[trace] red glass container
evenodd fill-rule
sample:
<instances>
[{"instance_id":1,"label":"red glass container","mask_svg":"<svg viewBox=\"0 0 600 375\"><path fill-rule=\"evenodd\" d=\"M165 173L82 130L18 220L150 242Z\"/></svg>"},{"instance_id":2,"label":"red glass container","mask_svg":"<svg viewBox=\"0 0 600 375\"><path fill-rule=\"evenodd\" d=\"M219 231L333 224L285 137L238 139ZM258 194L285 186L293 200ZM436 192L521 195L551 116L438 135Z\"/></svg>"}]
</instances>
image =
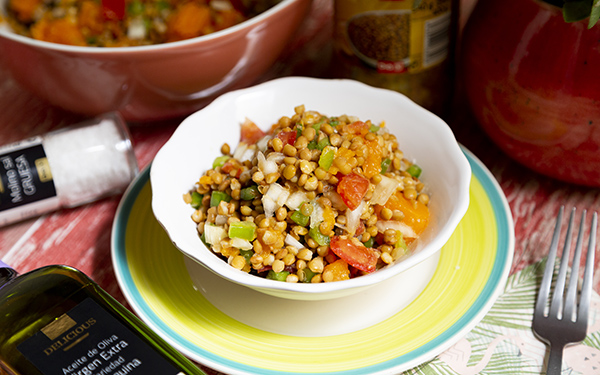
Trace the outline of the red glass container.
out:
<instances>
[{"instance_id":1,"label":"red glass container","mask_svg":"<svg viewBox=\"0 0 600 375\"><path fill-rule=\"evenodd\" d=\"M586 20L567 24L563 19L561 9L540 0L482 0L476 5L464 29L461 62L467 98L479 123L496 144L511 157L531 169L554 178L588 186L600 187L600 24L588 30Z\"/></svg>"}]
</instances>

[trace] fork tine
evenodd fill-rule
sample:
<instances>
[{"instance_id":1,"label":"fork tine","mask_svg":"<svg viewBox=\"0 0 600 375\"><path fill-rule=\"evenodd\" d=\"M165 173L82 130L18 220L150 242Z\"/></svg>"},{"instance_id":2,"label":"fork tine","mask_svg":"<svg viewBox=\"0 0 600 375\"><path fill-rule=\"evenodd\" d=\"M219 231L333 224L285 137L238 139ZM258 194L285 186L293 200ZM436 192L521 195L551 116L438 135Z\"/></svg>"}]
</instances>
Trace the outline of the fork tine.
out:
<instances>
[{"instance_id":1,"label":"fork tine","mask_svg":"<svg viewBox=\"0 0 600 375\"><path fill-rule=\"evenodd\" d=\"M578 321L584 322L587 327L589 305L591 297L593 276L595 261L595 245L597 226L597 213L593 212L590 236L588 246L586 264L584 272L584 277L581 294L580 305L578 311Z\"/></svg>"},{"instance_id":2,"label":"fork tine","mask_svg":"<svg viewBox=\"0 0 600 375\"><path fill-rule=\"evenodd\" d=\"M569 259L570 247L575 210L575 207L571 212L565 241L563 249L559 271L553 293L549 314L552 316L558 316L559 318L563 315L558 312L562 311L564 291Z\"/></svg>"},{"instance_id":3,"label":"fork tine","mask_svg":"<svg viewBox=\"0 0 600 375\"><path fill-rule=\"evenodd\" d=\"M556 221L555 228L551 243L550 249L547 257L546 264L535 307L534 313L538 318L543 318L545 315L545 307L546 307L551 286L555 260L557 251L560 234L561 224L564 209L561 205Z\"/></svg>"},{"instance_id":4,"label":"fork tine","mask_svg":"<svg viewBox=\"0 0 600 375\"><path fill-rule=\"evenodd\" d=\"M578 285L578 279L580 264L585 223L586 212L585 208L582 213L575 251L572 263L571 273L564 306L564 317L570 320L574 320L573 312L576 305L576 301Z\"/></svg>"}]
</instances>

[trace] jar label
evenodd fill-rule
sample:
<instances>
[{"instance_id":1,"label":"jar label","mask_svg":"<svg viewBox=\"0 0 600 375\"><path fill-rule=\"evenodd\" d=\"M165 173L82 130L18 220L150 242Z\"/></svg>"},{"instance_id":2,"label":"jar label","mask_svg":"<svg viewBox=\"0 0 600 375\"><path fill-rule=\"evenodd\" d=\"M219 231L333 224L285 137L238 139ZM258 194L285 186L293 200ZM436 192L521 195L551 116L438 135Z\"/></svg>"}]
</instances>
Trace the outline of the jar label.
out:
<instances>
[{"instance_id":1,"label":"jar label","mask_svg":"<svg viewBox=\"0 0 600 375\"><path fill-rule=\"evenodd\" d=\"M0 212L6 210L46 199L51 198L56 196L56 190L53 179L51 170L43 147L40 141L33 139L13 145L9 148L4 148L0 149Z\"/></svg>"},{"instance_id":2,"label":"jar label","mask_svg":"<svg viewBox=\"0 0 600 375\"><path fill-rule=\"evenodd\" d=\"M417 73L443 62L448 56L450 44L451 0L336 0L336 21L335 38L337 47L348 56L354 56L363 64L380 73Z\"/></svg>"},{"instance_id":3,"label":"jar label","mask_svg":"<svg viewBox=\"0 0 600 375\"><path fill-rule=\"evenodd\" d=\"M67 313L52 321L33 336L21 343L17 348L42 374L84 375L101 374L148 374L185 375L170 363L158 352L92 299L87 298Z\"/></svg>"}]
</instances>

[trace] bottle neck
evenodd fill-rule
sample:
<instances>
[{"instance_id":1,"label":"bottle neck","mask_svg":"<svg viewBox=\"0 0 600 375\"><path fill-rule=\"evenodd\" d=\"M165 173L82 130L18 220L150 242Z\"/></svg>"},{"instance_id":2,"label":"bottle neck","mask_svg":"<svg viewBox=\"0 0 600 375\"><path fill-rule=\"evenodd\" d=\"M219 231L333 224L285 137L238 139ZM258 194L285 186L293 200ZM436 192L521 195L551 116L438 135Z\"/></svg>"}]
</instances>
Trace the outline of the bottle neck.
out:
<instances>
[{"instance_id":1,"label":"bottle neck","mask_svg":"<svg viewBox=\"0 0 600 375\"><path fill-rule=\"evenodd\" d=\"M12 268L0 260L0 288L1 288L6 284L18 276L18 273Z\"/></svg>"}]
</instances>

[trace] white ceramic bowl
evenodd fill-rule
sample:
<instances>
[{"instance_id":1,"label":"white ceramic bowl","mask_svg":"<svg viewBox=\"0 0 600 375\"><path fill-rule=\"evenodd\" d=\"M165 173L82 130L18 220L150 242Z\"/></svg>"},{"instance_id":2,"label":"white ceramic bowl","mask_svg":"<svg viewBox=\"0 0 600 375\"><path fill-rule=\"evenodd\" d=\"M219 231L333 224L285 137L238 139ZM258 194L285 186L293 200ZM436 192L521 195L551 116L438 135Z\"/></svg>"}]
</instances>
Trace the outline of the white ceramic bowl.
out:
<instances>
[{"instance_id":1,"label":"white ceramic bowl","mask_svg":"<svg viewBox=\"0 0 600 375\"><path fill-rule=\"evenodd\" d=\"M439 251L449 238L468 208L471 169L449 126L442 120L397 92L375 88L350 80L326 80L309 78L289 77L271 81L249 88L228 93L218 98L208 106L185 119L157 155L151 167L152 205L153 212L174 243L182 252L224 278L268 294L291 299L316 300L346 296L382 282L416 265ZM399 141L399 146L409 158L414 159L422 168L421 180L429 186L431 199L430 207L431 221L417 242L413 244L411 255L371 274L343 281L315 284L281 282L262 278L236 270L218 257L201 242L194 222L190 219L193 209L183 201L182 195L191 189L203 173L212 166L212 162L220 153L220 146L226 141L233 149L239 143L240 125L247 117L266 130L282 116L293 114L294 107L302 104L309 110L314 110L330 116L346 114L357 116L363 121L369 119L376 123L383 121Z\"/></svg>"},{"instance_id":2,"label":"white ceramic bowl","mask_svg":"<svg viewBox=\"0 0 600 375\"><path fill-rule=\"evenodd\" d=\"M247 86L255 82L270 68L293 37L309 10L312 0L283 0L272 8L242 23L214 33L182 41L147 46L106 48L71 46L41 41L15 34L9 30L6 24L0 24L0 61L23 87L52 104L71 111L92 116L111 111L119 111L126 120L133 122L153 121L179 116L186 116L203 107L217 96L225 92ZM0 20L5 7L7 0L0 0Z\"/></svg>"}]
</instances>

